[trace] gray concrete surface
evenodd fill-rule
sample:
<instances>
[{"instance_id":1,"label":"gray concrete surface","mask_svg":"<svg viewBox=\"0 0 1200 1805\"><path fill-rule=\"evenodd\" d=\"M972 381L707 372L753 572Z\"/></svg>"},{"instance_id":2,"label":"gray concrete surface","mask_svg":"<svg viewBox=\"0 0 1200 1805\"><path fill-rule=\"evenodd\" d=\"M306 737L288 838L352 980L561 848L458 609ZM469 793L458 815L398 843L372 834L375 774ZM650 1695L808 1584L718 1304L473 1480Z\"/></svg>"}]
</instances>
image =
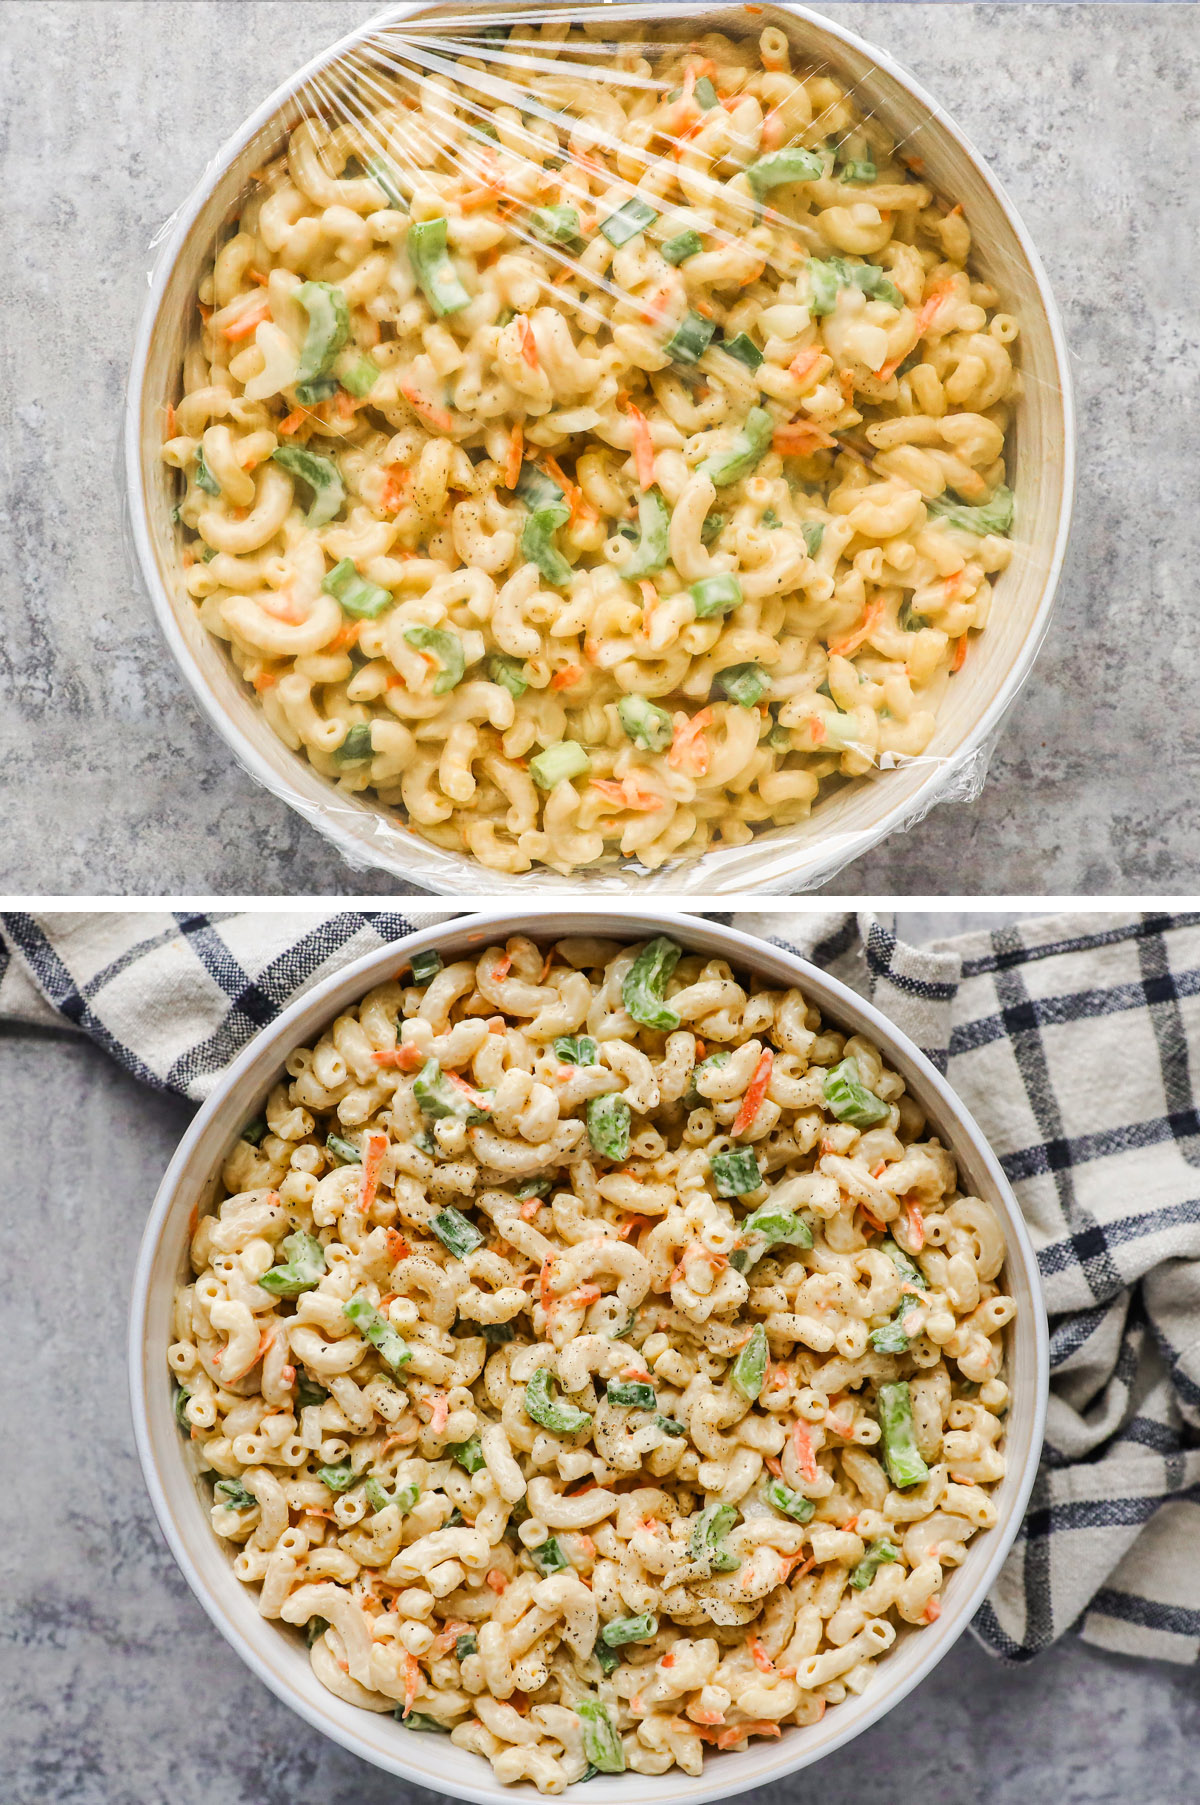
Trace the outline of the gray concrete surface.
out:
<instances>
[{"instance_id":1,"label":"gray concrete surface","mask_svg":"<svg viewBox=\"0 0 1200 1805\"><path fill-rule=\"evenodd\" d=\"M7 1366L0 1392L0 1446L4 1451L0 1511L0 1798L13 1805L430 1805L438 1795L392 1780L327 1741L278 1703L218 1636L187 1589L154 1523L132 1443L124 1373L125 1320L132 1265L149 1202L189 1116L188 1107L136 1085L93 1045L72 1034L0 1028L0 1138L7 1165L0 1251L0 1342ZM965 1638L928 1681L884 1721L810 1773L745 1796L752 1805L887 1805L919 1799L946 1805L1183 1805L1196 1798L1195 1753L1200 1711L1195 1671L1105 1656L1069 1638L1025 1670L1001 1667ZM995 924L995 916L902 917L900 929L915 938Z\"/></svg>"},{"instance_id":2,"label":"gray concrete surface","mask_svg":"<svg viewBox=\"0 0 1200 1805\"><path fill-rule=\"evenodd\" d=\"M307 56L377 9L368 0L5 0L0 40L7 275L0 298L0 485L11 497L0 517L0 890L36 892L385 892L404 886L350 872L317 835L245 776L191 704L162 644L123 548L117 441L126 369L155 232L246 112ZM830 887L838 893L1181 891L1194 887L1200 838L1193 689L1200 664L1200 618L1191 593L1200 547L1194 480L1200 460L1200 342L1194 300L1200 269L1200 188L1188 178L1184 148L1197 129L1200 14L1194 6L859 4L826 8L905 61L965 125L1013 193L1043 253L1065 313L1079 387L1081 455L1078 525L1052 637L1001 741L983 799L939 808L923 825L860 860Z\"/></svg>"}]
</instances>

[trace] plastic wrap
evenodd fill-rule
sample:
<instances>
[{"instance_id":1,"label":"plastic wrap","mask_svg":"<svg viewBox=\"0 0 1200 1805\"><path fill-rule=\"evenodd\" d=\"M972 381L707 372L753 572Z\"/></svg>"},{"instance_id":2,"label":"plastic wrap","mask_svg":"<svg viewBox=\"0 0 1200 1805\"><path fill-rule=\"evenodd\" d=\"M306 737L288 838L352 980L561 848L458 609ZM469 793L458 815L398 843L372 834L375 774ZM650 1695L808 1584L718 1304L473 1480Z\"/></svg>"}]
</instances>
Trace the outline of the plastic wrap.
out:
<instances>
[{"instance_id":1,"label":"plastic wrap","mask_svg":"<svg viewBox=\"0 0 1200 1805\"><path fill-rule=\"evenodd\" d=\"M798 7L397 7L318 59L247 122L166 232L135 364L127 433L132 537L167 636L204 707L250 771L335 841L346 858L448 893L498 893L523 880L609 895L647 886L686 895L811 888L940 800L977 795L1000 719L1027 673L1047 623L1067 532L1074 456L1065 356L1046 280L1010 205L946 116L877 52Z\"/></svg>"}]
</instances>

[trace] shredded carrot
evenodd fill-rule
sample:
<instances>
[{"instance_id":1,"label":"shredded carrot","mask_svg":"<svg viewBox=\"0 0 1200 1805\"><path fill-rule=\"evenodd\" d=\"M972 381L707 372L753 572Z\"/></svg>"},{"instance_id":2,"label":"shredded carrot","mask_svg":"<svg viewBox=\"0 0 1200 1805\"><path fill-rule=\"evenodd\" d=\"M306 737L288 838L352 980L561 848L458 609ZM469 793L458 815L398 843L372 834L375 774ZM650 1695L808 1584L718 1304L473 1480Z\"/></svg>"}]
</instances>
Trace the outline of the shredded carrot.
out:
<instances>
[{"instance_id":1,"label":"shredded carrot","mask_svg":"<svg viewBox=\"0 0 1200 1805\"><path fill-rule=\"evenodd\" d=\"M258 674L253 681L253 686L256 692L261 694L275 686L279 679L275 672L265 671Z\"/></svg>"},{"instance_id":2,"label":"shredded carrot","mask_svg":"<svg viewBox=\"0 0 1200 1805\"><path fill-rule=\"evenodd\" d=\"M426 1063L426 1056L415 1045L405 1044L396 1048L374 1052L371 1056L374 1064L383 1068L411 1072L419 1070Z\"/></svg>"},{"instance_id":3,"label":"shredded carrot","mask_svg":"<svg viewBox=\"0 0 1200 1805\"><path fill-rule=\"evenodd\" d=\"M953 279L946 279L935 284L916 311L914 318L918 338L924 337L946 300L953 295L954 289Z\"/></svg>"},{"instance_id":4,"label":"shredded carrot","mask_svg":"<svg viewBox=\"0 0 1200 1805\"><path fill-rule=\"evenodd\" d=\"M906 1203L904 1207L905 1219L909 1241L914 1252L920 1252L925 1243L925 1235L923 1215L918 1203L912 1201Z\"/></svg>"},{"instance_id":5,"label":"shredded carrot","mask_svg":"<svg viewBox=\"0 0 1200 1805\"><path fill-rule=\"evenodd\" d=\"M494 202L498 190L493 185L487 183L468 190L458 197L458 205L463 212L470 212L489 206Z\"/></svg>"},{"instance_id":6,"label":"shredded carrot","mask_svg":"<svg viewBox=\"0 0 1200 1805\"><path fill-rule=\"evenodd\" d=\"M446 1394L439 1392L429 1401L432 1407L432 1412L429 1426L433 1433L441 1435L447 1426L449 1414L449 1401Z\"/></svg>"},{"instance_id":7,"label":"shredded carrot","mask_svg":"<svg viewBox=\"0 0 1200 1805\"><path fill-rule=\"evenodd\" d=\"M762 1673L771 1673L775 1671L773 1663L767 1654L761 1639L757 1635L752 1635L747 1638L747 1647L756 1666Z\"/></svg>"},{"instance_id":8,"label":"shredded carrot","mask_svg":"<svg viewBox=\"0 0 1200 1805\"><path fill-rule=\"evenodd\" d=\"M553 965L554 955L553 949L547 953L539 979L539 985L544 985L549 975Z\"/></svg>"},{"instance_id":9,"label":"shredded carrot","mask_svg":"<svg viewBox=\"0 0 1200 1805\"><path fill-rule=\"evenodd\" d=\"M951 665L951 674L956 674L962 669L967 655L968 645L968 635L964 633L958 640L954 659Z\"/></svg>"},{"instance_id":10,"label":"shredded carrot","mask_svg":"<svg viewBox=\"0 0 1200 1805\"><path fill-rule=\"evenodd\" d=\"M933 1623L941 1615L941 1600L935 1595L930 1597L923 1613L925 1623Z\"/></svg>"},{"instance_id":11,"label":"shredded carrot","mask_svg":"<svg viewBox=\"0 0 1200 1805\"><path fill-rule=\"evenodd\" d=\"M632 1235L652 1226L652 1219L638 1214L631 1214L622 1221L619 1230L619 1239L628 1240Z\"/></svg>"},{"instance_id":12,"label":"shredded carrot","mask_svg":"<svg viewBox=\"0 0 1200 1805\"><path fill-rule=\"evenodd\" d=\"M443 1074L448 1081L461 1091L477 1109L491 1109L486 1097L479 1091L470 1085L458 1074L449 1070Z\"/></svg>"},{"instance_id":13,"label":"shredded carrot","mask_svg":"<svg viewBox=\"0 0 1200 1805\"><path fill-rule=\"evenodd\" d=\"M562 489L573 519L580 518L595 520L599 518L596 509L588 502L579 486L568 477L555 458L545 453L541 460L542 467L559 485Z\"/></svg>"},{"instance_id":14,"label":"shredded carrot","mask_svg":"<svg viewBox=\"0 0 1200 1805\"><path fill-rule=\"evenodd\" d=\"M492 969L491 976L494 981L501 981L508 975L512 965L512 956L506 953L500 959L496 961Z\"/></svg>"},{"instance_id":15,"label":"shredded carrot","mask_svg":"<svg viewBox=\"0 0 1200 1805\"><path fill-rule=\"evenodd\" d=\"M454 418L447 409L437 406L422 395L412 383L401 382L397 384L399 391L413 408L415 412L437 430L449 434L454 430Z\"/></svg>"},{"instance_id":16,"label":"shredded carrot","mask_svg":"<svg viewBox=\"0 0 1200 1805\"><path fill-rule=\"evenodd\" d=\"M579 1537L581 1547L588 1558L594 1559L597 1552L596 1545L593 1539L587 1534L584 1534Z\"/></svg>"},{"instance_id":17,"label":"shredded carrot","mask_svg":"<svg viewBox=\"0 0 1200 1805\"><path fill-rule=\"evenodd\" d=\"M820 362L824 352L822 347L814 346L800 351L789 366L789 374L799 383L803 383L812 373Z\"/></svg>"},{"instance_id":18,"label":"shredded carrot","mask_svg":"<svg viewBox=\"0 0 1200 1805\"><path fill-rule=\"evenodd\" d=\"M514 490L520 477L523 454L523 428L519 422L512 427L506 462L504 481L506 489Z\"/></svg>"},{"instance_id":19,"label":"shredded carrot","mask_svg":"<svg viewBox=\"0 0 1200 1805\"><path fill-rule=\"evenodd\" d=\"M345 622L326 649L333 651L345 650L357 643L363 622L357 620Z\"/></svg>"},{"instance_id":20,"label":"shredded carrot","mask_svg":"<svg viewBox=\"0 0 1200 1805\"><path fill-rule=\"evenodd\" d=\"M389 1144L387 1135L379 1131L367 1133L363 1153L363 1165L357 1205L358 1212L365 1218L372 1208L377 1192L380 1169Z\"/></svg>"},{"instance_id":21,"label":"shredded carrot","mask_svg":"<svg viewBox=\"0 0 1200 1805\"><path fill-rule=\"evenodd\" d=\"M730 1132L735 1139L744 1135L752 1125L766 1094L770 1081L773 1064L773 1052L768 1047L760 1056L736 1118Z\"/></svg>"},{"instance_id":22,"label":"shredded carrot","mask_svg":"<svg viewBox=\"0 0 1200 1805\"><path fill-rule=\"evenodd\" d=\"M567 666L556 672L552 678L550 687L554 690L571 689L585 674L583 667L573 664Z\"/></svg>"},{"instance_id":23,"label":"shredded carrot","mask_svg":"<svg viewBox=\"0 0 1200 1805\"><path fill-rule=\"evenodd\" d=\"M644 812L656 812L664 806L662 798L654 793L640 790L632 772L619 782L609 779L591 779L589 787L596 790L615 807Z\"/></svg>"},{"instance_id":24,"label":"shredded carrot","mask_svg":"<svg viewBox=\"0 0 1200 1805\"><path fill-rule=\"evenodd\" d=\"M779 1723L762 1720L733 1725L720 1730L708 1729L698 1727L696 1732L704 1741L712 1741L719 1750L728 1750L742 1740L754 1735L780 1737L782 1732Z\"/></svg>"},{"instance_id":25,"label":"shredded carrot","mask_svg":"<svg viewBox=\"0 0 1200 1805\"><path fill-rule=\"evenodd\" d=\"M798 1419L795 1423L792 1436L793 1448L799 1469L805 1481L811 1484L818 1479L818 1469L808 1428L802 1420Z\"/></svg>"},{"instance_id":26,"label":"shredded carrot","mask_svg":"<svg viewBox=\"0 0 1200 1805\"><path fill-rule=\"evenodd\" d=\"M540 1209L542 1201L539 1196L531 1196L522 1203L520 1210L521 1217L526 1221L531 1221Z\"/></svg>"},{"instance_id":27,"label":"shredded carrot","mask_svg":"<svg viewBox=\"0 0 1200 1805\"><path fill-rule=\"evenodd\" d=\"M540 369L536 339L531 324L526 316L520 316L520 335L522 356L528 365L535 371Z\"/></svg>"},{"instance_id":28,"label":"shredded carrot","mask_svg":"<svg viewBox=\"0 0 1200 1805\"><path fill-rule=\"evenodd\" d=\"M168 404L165 412L164 431L164 437L168 440L176 435L176 410L174 404Z\"/></svg>"},{"instance_id":29,"label":"shredded carrot","mask_svg":"<svg viewBox=\"0 0 1200 1805\"><path fill-rule=\"evenodd\" d=\"M290 436L296 433L310 416L305 408L297 408L291 412L281 421L277 430L282 436Z\"/></svg>"},{"instance_id":30,"label":"shredded carrot","mask_svg":"<svg viewBox=\"0 0 1200 1805\"><path fill-rule=\"evenodd\" d=\"M694 774L701 777L706 774L709 763L709 748L703 737L704 731L714 720L712 707L706 707L685 723L676 728L668 758L668 764L674 769L680 769L689 764Z\"/></svg>"},{"instance_id":31,"label":"shredded carrot","mask_svg":"<svg viewBox=\"0 0 1200 1805\"><path fill-rule=\"evenodd\" d=\"M506 1589L508 1582L507 1578L501 1570L493 1568L486 1574L486 1583L493 1592L500 1596Z\"/></svg>"},{"instance_id":32,"label":"shredded carrot","mask_svg":"<svg viewBox=\"0 0 1200 1805\"><path fill-rule=\"evenodd\" d=\"M650 427L644 415L630 400L626 409L632 425L634 458L639 487L643 492L652 487L654 480L654 451Z\"/></svg>"},{"instance_id":33,"label":"shredded carrot","mask_svg":"<svg viewBox=\"0 0 1200 1805\"><path fill-rule=\"evenodd\" d=\"M409 486L410 474L407 468L397 463L385 468L386 482L380 498L380 505L385 512L396 512L402 504L404 490Z\"/></svg>"},{"instance_id":34,"label":"shredded carrot","mask_svg":"<svg viewBox=\"0 0 1200 1805\"><path fill-rule=\"evenodd\" d=\"M777 1457L771 1456L765 1456L765 1464L775 1477L782 1477L782 1468L781 1463Z\"/></svg>"},{"instance_id":35,"label":"shredded carrot","mask_svg":"<svg viewBox=\"0 0 1200 1805\"><path fill-rule=\"evenodd\" d=\"M385 1237L388 1253L394 1263L409 1257L410 1250L406 1241L399 1231L393 1228L387 1228Z\"/></svg>"},{"instance_id":36,"label":"shredded carrot","mask_svg":"<svg viewBox=\"0 0 1200 1805\"><path fill-rule=\"evenodd\" d=\"M223 329L224 337L231 341L239 341L252 335L259 325L270 319L270 307L266 296L259 296L250 307L243 310L232 323Z\"/></svg>"},{"instance_id":37,"label":"shredded carrot","mask_svg":"<svg viewBox=\"0 0 1200 1805\"><path fill-rule=\"evenodd\" d=\"M831 656L849 656L867 641L878 625L884 609L883 601L877 601L868 608L859 627L844 640L837 643L829 643L828 650Z\"/></svg>"},{"instance_id":38,"label":"shredded carrot","mask_svg":"<svg viewBox=\"0 0 1200 1805\"><path fill-rule=\"evenodd\" d=\"M886 1169L887 1162L881 1159L871 1171L871 1177L876 1180L883 1174Z\"/></svg>"},{"instance_id":39,"label":"shredded carrot","mask_svg":"<svg viewBox=\"0 0 1200 1805\"><path fill-rule=\"evenodd\" d=\"M869 1225L872 1231L878 1233L886 1233L885 1225L875 1217L865 1204L859 1203L859 1211Z\"/></svg>"},{"instance_id":40,"label":"shredded carrot","mask_svg":"<svg viewBox=\"0 0 1200 1805\"><path fill-rule=\"evenodd\" d=\"M405 1654L405 1679L403 1716L407 1718L413 1707L422 1676L419 1664L415 1656L410 1653Z\"/></svg>"},{"instance_id":41,"label":"shredded carrot","mask_svg":"<svg viewBox=\"0 0 1200 1805\"><path fill-rule=\"evenodd\" d=\"M818 450L831 448L836 445L836 440L828 433L810 422L792 421L776 428L772 440L773 449L781 454L806 456Z\"/></svg>"}]
</instances>

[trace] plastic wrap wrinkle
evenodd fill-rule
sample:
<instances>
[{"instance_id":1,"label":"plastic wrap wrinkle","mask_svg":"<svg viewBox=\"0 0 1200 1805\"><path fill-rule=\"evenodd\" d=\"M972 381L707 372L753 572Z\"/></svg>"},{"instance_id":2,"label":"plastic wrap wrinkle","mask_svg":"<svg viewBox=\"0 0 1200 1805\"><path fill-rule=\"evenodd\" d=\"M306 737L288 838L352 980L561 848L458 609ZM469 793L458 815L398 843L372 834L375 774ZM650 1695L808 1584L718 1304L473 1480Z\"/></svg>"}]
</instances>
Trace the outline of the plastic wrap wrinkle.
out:
<instances>
[{"instance_id":1,"label":"plastic wrap wrinkle","mask_svg":"<svg viewBox=\"0 0 1200 1805\"><path fill-rule=\"evenodd\" d=\"M894 74L870 57L847 79L851 37L795 9L759 8L745 39L721 37L746 8L474 8L374 23L262 113L239 147L209 162L197 199L164 225L157 288L201 299L201 338L158 365L184 397L166 412L167 460L186 475L180 522L148 558L137 510L131 532L174 649L211 717L257 779L330 837L353 869L380 866L439 892L501 893L532 869L547 888L703 892L810 889L942 800L979 794L996 734L1044 632L1066 531L1071 452L1053 308L1026 244L972 247L948 184L926 170L931 135L950 128L922 96L896 139L914 166L893 160ZM1062 491L1044 508L1027 476L1012 542L963 512L1022 486L1030 395L1057 399ZM1051 341L1030 376L1009 383L1010 296L986 285L997 261L1014 272L1015 315ZM997 606L1021 585L1026 630L987 621ZM968 653L995 666L992 679L945 680ZM137 446L143 506L153 447Z\"/></svg>"}]
</instances>

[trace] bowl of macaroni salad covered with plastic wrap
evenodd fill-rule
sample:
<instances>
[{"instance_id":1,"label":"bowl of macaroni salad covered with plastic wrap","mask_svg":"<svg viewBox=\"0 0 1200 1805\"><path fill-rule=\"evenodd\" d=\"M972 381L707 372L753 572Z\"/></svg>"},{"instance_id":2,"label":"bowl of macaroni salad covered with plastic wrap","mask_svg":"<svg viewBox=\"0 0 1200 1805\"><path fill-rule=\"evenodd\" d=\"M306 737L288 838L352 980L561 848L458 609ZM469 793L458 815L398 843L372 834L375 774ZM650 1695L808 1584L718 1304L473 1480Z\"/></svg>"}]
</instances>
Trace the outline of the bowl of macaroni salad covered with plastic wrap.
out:
<instances>
[{"instance_id":1,"label":"bowl of macaroni salad covered with plastic wrap","mask_svg":"<svg viewBox=\"0 0 1200 1805\"><path fill-rule=\"evenodd\" d=\"M577 883L814 881L942 791L987 735L1037 647L1067 520L1071 448L1053 308L1016 220L944 120L844 37L794 9L399 9L296 80L176 228L150 319L149 359L132 404L133 451L152 516L134 522L155 590L171 576L170 635L226 733L250 737L302 807L350 848L442 888L501 883L534 871Z\"/></svg>"},{"instance_id":2,"label":"bowl of macaroni salad covered with plastic wrap","mask_svg":"<svg viewBox=\"0 0 1200 1805\"><path fill-rule=\"evenodd\" d=\"M648 1797L717 1797L812 1761L891 1706L940 1656L977 1606L1016 1531L1036 1466L1045 1380L1044 1324L1031 1248L994 1159L936 1074L874 1011L790 954L682 917L612 924L590 916L531 938L512 918L470 920L369 957L291 1009L232 1068L167 1174L143 1252L131 1352L143 1461L165 1532L209 1613L268 1683L318 1725L382 1766L479 1798L522 1782L550 1794L598 1776L654 1776Z\"/></svg>"}]
</instances>

